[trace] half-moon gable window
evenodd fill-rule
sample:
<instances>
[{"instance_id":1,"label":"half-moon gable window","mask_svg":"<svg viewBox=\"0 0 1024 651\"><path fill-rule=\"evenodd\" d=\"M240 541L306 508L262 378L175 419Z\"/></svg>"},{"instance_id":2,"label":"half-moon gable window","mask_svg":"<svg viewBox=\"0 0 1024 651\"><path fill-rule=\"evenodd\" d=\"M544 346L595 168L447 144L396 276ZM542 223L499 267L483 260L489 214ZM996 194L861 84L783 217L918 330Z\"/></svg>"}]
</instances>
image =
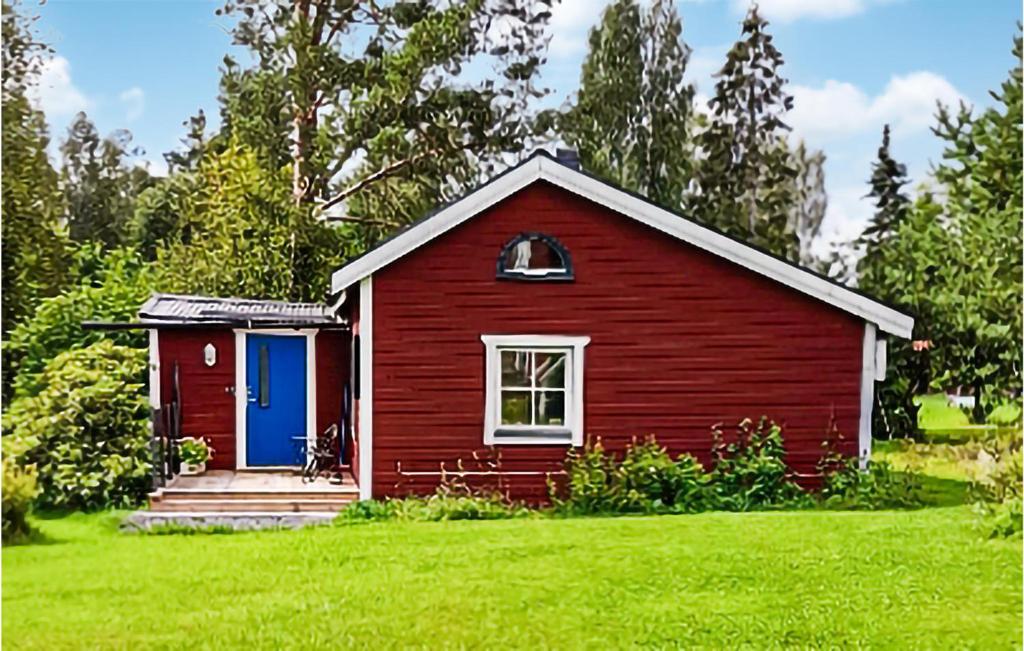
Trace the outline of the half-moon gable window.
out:
<instances>
[{"instance_id":1,"label":"half-moon gable window","mask_svg":"<svg viewBox=\"0 0 1024 651\"><path fill-rule=\"evenodd\" d=\"M553 237L540 233L522 233L511 240L504 246L497 260L497 278L504 279L539 281L570 281L574 278L571 258L567 249Z\"/></svg>"}]
</instances>

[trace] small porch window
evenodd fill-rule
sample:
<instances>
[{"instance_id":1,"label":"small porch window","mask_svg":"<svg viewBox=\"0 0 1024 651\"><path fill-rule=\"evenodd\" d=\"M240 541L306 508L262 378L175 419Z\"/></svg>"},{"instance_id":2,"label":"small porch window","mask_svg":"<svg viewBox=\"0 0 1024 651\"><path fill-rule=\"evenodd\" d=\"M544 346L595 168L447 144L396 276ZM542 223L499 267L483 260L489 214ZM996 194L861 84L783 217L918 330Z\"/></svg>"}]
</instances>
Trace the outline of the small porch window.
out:
<instances>
[{"instance_id":1,"label":"small porch window","mask_svg":"<svg viewBox=\"0 0 1024 651\"><path fill-rule=\"evenodd\" d=\"M589 337L493 335L483 335L486 357L486 391L484 443L488 445L501 444L556 444L583 445L583 350L589 341Z\"/></svg>"}]
</instances>

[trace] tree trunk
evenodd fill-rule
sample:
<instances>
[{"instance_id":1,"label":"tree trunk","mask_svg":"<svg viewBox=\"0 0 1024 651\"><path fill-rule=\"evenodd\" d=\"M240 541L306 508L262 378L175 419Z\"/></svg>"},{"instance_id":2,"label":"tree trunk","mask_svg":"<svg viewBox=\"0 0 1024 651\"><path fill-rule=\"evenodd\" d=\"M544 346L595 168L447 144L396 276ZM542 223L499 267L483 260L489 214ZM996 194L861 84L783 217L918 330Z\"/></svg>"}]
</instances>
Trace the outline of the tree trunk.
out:
<instances>
[{"instance_id":1,"label":"tree trunk","mask_svg":"<svg viewBox=\"0 0 1024 651\"><path fill-rule=\"evenodd\" d=\"M982 400L983 384L979 378L975 378L973 386L974 404L972 411L972 419L975 424L984 424L986 420L985 411L983 407Z\"/></svg>"}]
</instances>

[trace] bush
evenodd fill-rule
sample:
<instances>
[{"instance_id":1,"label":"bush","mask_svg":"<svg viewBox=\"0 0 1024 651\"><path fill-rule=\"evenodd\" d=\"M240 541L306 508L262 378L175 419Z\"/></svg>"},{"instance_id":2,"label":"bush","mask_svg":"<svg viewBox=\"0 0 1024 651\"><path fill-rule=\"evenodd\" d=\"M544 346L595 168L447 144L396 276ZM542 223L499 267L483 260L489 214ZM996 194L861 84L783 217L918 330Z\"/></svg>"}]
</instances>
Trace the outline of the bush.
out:
<instances>
[{"instance_id":1,"label":"bush","mask_svg":"<svg viewBox=\"0 0 1024 651\"><path fill-rule=\"evenodd\" d=\"M20 467L16 461L16 440L4 436L4 445L2 463L2 535L4 544L17 543L29 537L32 532L27 519L33 501L39 493L35 468L31 466Z\"/></svg>"},{"instance_id":2,"label":"bush","mask_svg":"<svg viewBox=\"0 0 1024 651\"><path fill-rule=\"evenodd\" d=\"M136 331L88 331L81 328L83 320L134 321L139 307L150 295L152 288L151 274L137 254L126 250L114 250L104 254L87 245L82 245L75 256L75 272L81 274L81 282L61 295L43 300L32 317L22 322L11 332L9 340L4 343L5 385L12 378L14 398L36 395L43 387L42 375L47 365L59 354L69 350L84 348L99 341L110 340L122 345L137 347L144 345L146 334Z\"/></svg>"},{"instance_id":3,"label":"bush","mask_svg":"<svg viewBox=\"0 0 1024 651\"><path fill-rule=\"evenodd\" d=\"M982 448L978 455L979 462L984 469L980 477L971 484L971 491L975 498L975 509L982 517L982 526L986 528L990 537L1006 537L1020 535L1022 531L1022 499L1024 495L1021 438L1018 432L1011 436L992 436L980 443Z\"/></svg>"},{"instance_id":4,"label":"bush","mask_svg":"<svg viewBox=\"0 0 1024 651\"><path fill-rule=\"evenodd\" d=\"M713 444L712 450L713 466L710 479L715 508L731 511L742 511L775 506L803 504L808 500L808 495L790 479L790 471L785 462L785 451L781 429L778 425L763 416L755 427L751 419L745 419L738 424L734 439L728 442L719 424L712 428Z\"/></svg>"},{"instance_id":5,"label":"bush","mask_svg":"<svg viewBox=\"0 0 1024 651\"><path fill-rule=\"evenodd\" d=\"M827 508L836 508L856 510L870 510L916 508L923 505L923 499L920 492L921 484L917 474L910 471L896 472L888 462L868 462L866 469L860 471L858 459L843 459L841 463L832 463L830 471L825 474L820 496L823 505Z\"/></svg>"},{"instance_id":6,"label":"bush","mask_svg":"<svg viewBox=\"0 0 1024 651\"><path fill-rule=\"evenodd\" d=\"M674 462L664 448L656 443L653 437L649 437L643 442L630 444L621 462L605 452L599 441L586 447L581 453L570 451L566 464L567 478L565 499L558 497L559 490L552 484L549 488L555 508L564 512L580 513L691 512L705 509L707 477L701 464L690 455L682 455Z\"/></svg>"},{"instance_id":7,"label":"bush","mask_svg":"<svg viewBox=\"0 0 1024 651\"><path fill-rule=\"evenodd\" d=\"M1003 501L995 504L985 504L980 507L984 518L984 525L987 529L989 538L1021 536L1024 523L1024 509L1022 509L1022 497L1010 497Z\"/></svg>"},{"instance_id":8,"label":"bush","mask_svg":"<svg viewBox=\"0 0 1024 651\"><path fill-rule=\"evenodd\" d=\"M4 417L5 430L22 446L15 460L22 465L31 464L37 469L41 504L51 507L87 509L135 505L146 493L149 485L148 406L143 390L147 364L145 351L119 346L103 340L86 348L62 353L46 366L39 379L40 387L37 395L15 399Z\"/></svg>"},{"instance_id":9,"label":"bush","mask_svg":"<svg viewBox=\"0 0 1024 651\"><path fill-rule=\"evenodd\" d=\"M482 520L505 519L529 515L531 511L523 505L511 502L498 493L478 493L458 484L444 483L429 497L412 496L398 499L366 500L351 504L340 513L336 521L340 524L354 524L378 521L398 520L411 521Z\"/></svg>"}]
</instances>

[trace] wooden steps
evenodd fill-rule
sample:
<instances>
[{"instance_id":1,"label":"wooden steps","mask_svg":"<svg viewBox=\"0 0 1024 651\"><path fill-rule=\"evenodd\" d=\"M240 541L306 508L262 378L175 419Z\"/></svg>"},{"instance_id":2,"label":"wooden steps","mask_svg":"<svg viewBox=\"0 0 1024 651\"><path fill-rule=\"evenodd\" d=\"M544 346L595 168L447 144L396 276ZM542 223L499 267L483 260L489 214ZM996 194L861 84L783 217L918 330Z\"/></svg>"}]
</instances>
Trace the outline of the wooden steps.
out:
<instances>
[{"instance_id":1,"label":"wooden steps","mask_svg":"<svg viewBox=\"0 0 1024 651\"><path fill-rule=\"evenodd\" d=\"M196 478L187 477L149 494L149 511L159 513L213 513L230 514L275 513L336 513L350 503L359 499L358 489L350 480L340 484L331 484L322 480L314 484L303 484L298 476L290 475L273 476L237 473L214 475L208 477Z\"/></svg>"}]
</instances>

